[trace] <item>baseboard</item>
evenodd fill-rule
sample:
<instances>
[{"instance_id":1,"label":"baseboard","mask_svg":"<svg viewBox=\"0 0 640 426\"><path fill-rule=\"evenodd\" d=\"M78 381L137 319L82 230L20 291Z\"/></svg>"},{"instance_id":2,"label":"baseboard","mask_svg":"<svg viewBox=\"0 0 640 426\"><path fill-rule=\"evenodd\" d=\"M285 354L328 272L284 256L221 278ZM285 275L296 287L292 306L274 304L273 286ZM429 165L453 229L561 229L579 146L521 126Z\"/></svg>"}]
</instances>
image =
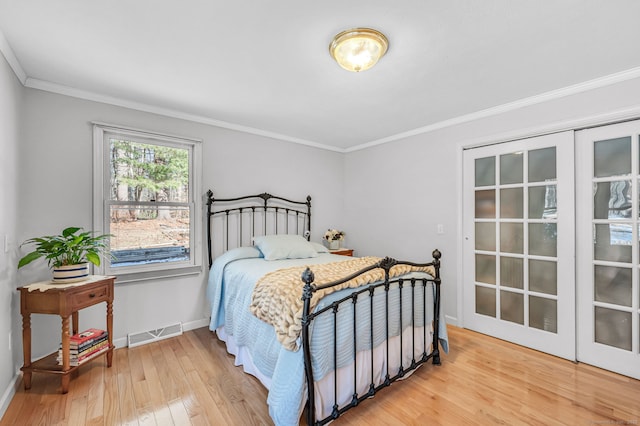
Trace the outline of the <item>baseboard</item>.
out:
<instances>
[{"instance_id":1,"label":"baseboard","mask_svg":"<svg viewBox=\"0 0 640 426\"><path fill-rule=\"evenodd\" d=\"M203 318L198 320L189 322L187 323L183 323L183 330L186 331L204 327L208 327L210 323L210 319L208 318Z\"/></svg>"},{"instance_id":2,"label":"baseboard","mask_svg":"<svg viewBox=\"0 0 640 426\"><path fill-rule=\"evenodd\" d=\"M457 317L454 317L449 315L445 315L445 319L446 323L451 325L458 326L458 321Z\"/></svg>"},{"instance_id":3,"label":"baseboard","mask_svg":"<svg viewBox=\"0 0 640 426\"><path fill-rule=\"evenodd\" d=\"M3 417L9 405L18 389L21 382L22 375L19 369L3 393L0 402L0 420Z\"/></svg>"},{"instance_id":4,"label":"baseboard","mask_svg":"<svg viewBox=\"0 0 640 426\"><path fill-rule=\"evenodd\" d=\"M113 344L117 350L117 348L127 347L127 337L123 337L121 338L113 339Z\"/></svg>"},{"instance_id":5,"label":"baseboard","mask_svg":"<svg viewBox=\"0 0 640 426\"><path fill-rule=\"evenodd\" d=\"M208 326L210 322L209 318L203 318L201 319L184 323L182 325L183 331L187 331ZM114 346L117 348L127 347L127 336L115 339L113 341Z\"/></svg>"}]
</instances>

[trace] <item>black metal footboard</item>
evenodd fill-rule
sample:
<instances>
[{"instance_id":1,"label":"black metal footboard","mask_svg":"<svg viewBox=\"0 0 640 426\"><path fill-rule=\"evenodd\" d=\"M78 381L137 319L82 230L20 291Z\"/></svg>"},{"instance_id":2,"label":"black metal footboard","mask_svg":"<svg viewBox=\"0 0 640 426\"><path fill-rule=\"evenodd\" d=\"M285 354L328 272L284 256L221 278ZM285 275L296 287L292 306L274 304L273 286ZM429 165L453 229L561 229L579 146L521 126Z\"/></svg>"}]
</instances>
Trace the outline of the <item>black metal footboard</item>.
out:
<instances>
[{"instance_id":1,"label":"black metal footboard","mask_svg":"<svg viewBox=\"0 0 640 426\"><path fill-rule=\"evenodd\" d=\"M323 285L315 285L312 271L308 267L302 276L303 282L302 346L304 353L305 375L307 387L307 424L312 425L323 425L337 418L348 410L359 405L362 401L375 395L377 391L406 376L431 358L434 364L440 365L439 338L440 294L440 251L436 249L433 253L433 261L425 264L399 261L388 257L375 264L341 280ZM315 395L316 391L311 342L311 326L322 317L325 322L327 317L333 322L333 343L322 349L331 351L333 380L333 401L332 413L321 419L316 419ZM384 281L357 288L349 294L311 312L311 299L316 291L341 284L376 268L384 269L385 276ZM338 329L352 329L348 336L354 340L350 344L352 348L353 391L348 402L338 402L338 380L339 354ZM436 275L432 278L389 278L389 271L394 265L433 266ZM378 380L374 380L374 349L383 353L385 368ZM399 366L391 372L390 360L390 339L394 339L394 351L399 351ZM357 371L367 367L370 372L370 382L362 389L362 377L358 386ZM358 354L361 350L370 351L370 357L365 358L370 365L358 365ZM379 347L374 336L374 309L376 313L375 329L378 334L382 329L384 341ZM362 333L362 327L370 327L363 332L369 333L365 348L356 341ZM405 353L403 339L409 339L410 354ZM433 326L433 340L427 338ZM383 321L378 320L383 313ZM367 318L363 320L362 311Z\"/></svg>"}]
</instances>

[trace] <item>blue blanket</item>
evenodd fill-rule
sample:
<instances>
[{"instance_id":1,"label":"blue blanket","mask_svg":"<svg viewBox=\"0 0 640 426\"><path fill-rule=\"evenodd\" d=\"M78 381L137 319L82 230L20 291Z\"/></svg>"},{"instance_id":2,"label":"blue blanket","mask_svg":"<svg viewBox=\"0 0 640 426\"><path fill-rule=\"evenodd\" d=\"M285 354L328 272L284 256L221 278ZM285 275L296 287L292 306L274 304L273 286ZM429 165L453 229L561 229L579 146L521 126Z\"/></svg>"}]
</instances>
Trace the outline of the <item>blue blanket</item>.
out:
<instances>
[{"instance_id":1,"label":"blue blanket","mask_svg":"<svg viewBox=\"0 0 640 426\"><path fill-rule=\"evenodd\" d=\"M276 425L297 425L305 400L304 363L302 350L293 352L285 349L277 340L272 326L254 317L249 310L253 288L258 279L271 270L295 266L301 266L345 260L345 257L323 253L314 258L265 261L258 250L252 247L241 247L227 252L216 259L210 271L207 295L212 310L210 327L212 331L223 325L226 333L232 336L238 346L243 346L250 354L257 369L271 380L268 398L269 412ZM319 318L313 325L311 344L313 359L314 376L317 381L333 369L332 348L333 340L326 337L333 335L333 320ZM338 367L345 365L353 358L353 332L350 328L340 332ZM353 288L331 294L321 301L316 310L342 297ZM442 349L448 351L446 327L441 309L440 336ZM384 309L375 309L376 304L383 302L383 293L374 297L374 319L384 315ZM358 351L369 346L368 333L358 334ZM374 346L382 342L386 335L379 329L374 334ZM358 315L368 319L369 312L365 309L359 309ZM404 292L403 303L411 303L406 298L410 292ZM427 312L427 323L432 320L433 312ZM426 291L427 300L432 300L432 291ZM340 315L353 315L346 308ZM403 327L411 320L403 318ZM399 306L396 302L390 306Z\"/></svg>"}]
</instances>

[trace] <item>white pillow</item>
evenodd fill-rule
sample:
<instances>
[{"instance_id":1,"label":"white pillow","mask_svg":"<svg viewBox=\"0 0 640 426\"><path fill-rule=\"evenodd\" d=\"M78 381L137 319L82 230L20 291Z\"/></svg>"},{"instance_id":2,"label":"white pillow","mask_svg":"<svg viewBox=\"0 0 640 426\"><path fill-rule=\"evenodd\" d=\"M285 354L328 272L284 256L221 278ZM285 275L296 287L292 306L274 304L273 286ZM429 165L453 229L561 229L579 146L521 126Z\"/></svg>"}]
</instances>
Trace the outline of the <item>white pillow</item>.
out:
<instances>
[{"instance_id":1,"label":"white pillow","mask_svg":"<svg viewBox=\"0 0 640 426\"><path fill-rule=\"evenodd\" d=\"M318 253L329 253L329 249L327 247L320 243L314 242L310 242L310 243Z\"/></svg>"},{"instance_id":2,"label":"white pillow","mask_svg":"<svg viewBox=\"0 0 640 426\"><path fill-rule=\"evenodd\" d=\"M316 257L318 253L312 244L299 235L287 234L275 235L258 236L253 238L254 244L260 251L266 260L294 259L299 258L307 258Z\"/></svg>"}]
</instances>

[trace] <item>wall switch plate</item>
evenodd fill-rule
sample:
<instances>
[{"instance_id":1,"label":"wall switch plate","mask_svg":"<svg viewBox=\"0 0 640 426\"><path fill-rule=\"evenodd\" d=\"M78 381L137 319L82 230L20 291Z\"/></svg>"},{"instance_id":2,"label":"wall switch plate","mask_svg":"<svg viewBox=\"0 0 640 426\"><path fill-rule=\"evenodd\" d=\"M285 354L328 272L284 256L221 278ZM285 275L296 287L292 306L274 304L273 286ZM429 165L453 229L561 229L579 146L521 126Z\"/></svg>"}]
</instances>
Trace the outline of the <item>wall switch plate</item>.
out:
<instances>
[{"instance_id":1,"label":"wall switch plate","mask_svg":"<svg viewBox=\"0 0 640 426\"><path fill-rule=\"evenodd\" d=\"M444 228L443 224L438 224L437 227L437 234L444 234Z\"/></svg>"}]
</instances>

